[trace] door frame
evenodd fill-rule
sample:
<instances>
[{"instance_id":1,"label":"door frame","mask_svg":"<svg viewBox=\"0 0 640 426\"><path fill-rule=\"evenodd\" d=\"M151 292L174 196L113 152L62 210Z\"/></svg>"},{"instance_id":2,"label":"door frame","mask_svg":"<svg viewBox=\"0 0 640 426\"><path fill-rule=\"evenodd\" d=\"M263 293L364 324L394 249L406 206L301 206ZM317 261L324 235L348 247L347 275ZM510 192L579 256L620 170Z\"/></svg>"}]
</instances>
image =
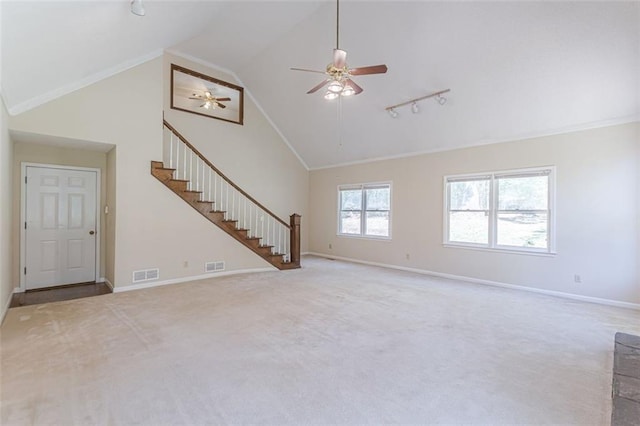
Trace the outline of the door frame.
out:
<instances>
[{"instance_id":1,"label":"door frame","mask_svg":"<svg viewBox=\"0 0 640 426\"><path fill-rule=\"evenodd\" d=\"M95 281L100 283L101 279L100 275L101 265L100 261L101 255L101 236L102 232L100 219L101 217L101 169L97 168L70 166L51 164L27 162L21 162L20 223L20 271L19 269L20 283L19 292L26 292L26 279L24 271L26 262L26 231L24 225L26 221L26 173L27 167L34 167L75 171L96 172L96 207L95 211L96 217L96 235L95 242L96 246L95 255Z\"/></svg>"}]
</instances>

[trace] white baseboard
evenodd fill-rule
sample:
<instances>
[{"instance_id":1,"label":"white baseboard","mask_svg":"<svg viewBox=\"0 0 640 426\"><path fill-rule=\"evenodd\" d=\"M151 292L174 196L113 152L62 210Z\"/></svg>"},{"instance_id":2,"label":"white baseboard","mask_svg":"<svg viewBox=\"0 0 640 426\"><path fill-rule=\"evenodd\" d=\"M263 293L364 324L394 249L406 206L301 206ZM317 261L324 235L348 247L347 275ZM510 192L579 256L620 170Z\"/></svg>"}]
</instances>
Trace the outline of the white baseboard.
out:
<instances>
[{"instance_id":1,"label":"white baseboard","mask_svg":"<svg viewBox=\"0 0 640 426\"><path fill-rule=\"evenodd\" d=\"M12 299L14 292L15 294L15 289L9 296L8 300L2 308L2 310L0 313L0 325L2 324L9 309Z\"/></svg>"},{"instance_id":2,"label":"white baseboard","mask_svg":"<svg viewBox=\"0 0 640 426\"><path fill-rule=\"evenodd\" d=\"M112 292L117 293L143 289L186 282L232 275L262 272L273 272L278 270L272 267L264 268L245 269L230 271L220 272L184 277L160 281L147 282L120 287L112 287Z\"/></svg>"},{"instance_id":3,"label":"white baseboard","mask_svg":"<svg viewBox=\"0 0 640 426\"><path fill-rule=\"evenodd\" d=\"M345 261L399 270L443 278L497 287L530 292L534 293L587 302L630 309L636 310L640 310L640 304L581 295L550 290L505 283L475 278L425 270L375 262L337 256L314 252L309 252L308 254L320 257Z\"/></svg>"},{"instance_id":4,"label":"white baseboard","mask_svg":"<svg viewBox=\"0 0 640 426\"><path fill-rule=\"evenodd\" d=\"M103 282L110 288L111 292L114 292L114 287L112 283L105 277L106 278L101 278L102 281L100 282Z\"/></svg>"}]
</instances>

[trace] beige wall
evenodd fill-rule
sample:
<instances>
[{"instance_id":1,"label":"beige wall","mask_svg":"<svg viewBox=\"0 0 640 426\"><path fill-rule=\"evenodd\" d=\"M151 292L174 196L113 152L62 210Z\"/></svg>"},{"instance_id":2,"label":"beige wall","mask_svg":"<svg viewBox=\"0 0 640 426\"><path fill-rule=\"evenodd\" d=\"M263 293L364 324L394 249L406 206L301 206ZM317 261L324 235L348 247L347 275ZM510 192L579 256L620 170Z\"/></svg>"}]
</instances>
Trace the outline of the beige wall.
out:
<instances>
[{"instance_id":1,"label":"beige wall","mask_svg":"<svg viewBox=\"0 0 640 426\"><path fill-rule=\"evenodd\" d=\"M132 271L141 269L160 267L160 280L178 279L204 274L204 262L224 260L228 271L270 267L270 265L198 214L188 205L156 180L150 173L150 160L161 160L162 144L163 90L168 90L165 60L158 58L11 118L10 125L13 130L89 141L113 144L117 148L107 156L107 171L115 169L115 195L110 192L112 176L106 186L111 211L107 218L107 235L110 236L109 226L115 226L115 232L112 236L115 246L114 257L106 260L106 276L117 288L132 285ZM265 201L266 206L278 213L306 205L306 175L293 173L298 177L296 195L291 197L294 203L274 190L268 194L274 202ZM262 120L253 107L247 104L246 126L238 126L243 134L235 137L254 142L243 145L247 157L261 156L251 152L253 148L262 149L263 140L252 139L253 133L260 131L251 124ZM230 162L224 170L241 185L246 184L248 169L244 161ZM290 165L283 160L267 167L267 179L280 174L291 177ZM209 126L187 135L197 140L202 131L209 135ZM185 123L177 119L173 121L180 131ZM255 192L255 198L262 200L261 194ZM218 152L217 157L228 158ZM197 147L203 143L195 140ZM275 177L271 182L280 183Z\"/></svg>"},{"instance_id":2,"label":"beige wall","mask_svg":"<svg viewBox=\"0 0 640 426\"><path fill-rule=\"evenodd\" d=\"M3 319L14 289L18 285L13 280L12 271L13 247L11 235L12 213L12 200L13 196L12 181L12 167L13 145L9 136L7 127L8 115L3 101L0 98L0 210L0 320Z\"/></svg>"},{"instance_id":3,"label":"beige wall","mask_svg":"<svg viewBox=\"0 0 640 426\"><path fill-rule=\"evenodd\" d=\"M106 186L106 205L108 208L108 214L106 214L105 229L104 233L106 242L105 259L105 278L112 287L115 281L115 277L116 229L116 217L117 213L116 206L116 152L117 148L113 147L106 155L106 173L107 177Z\"/></svg>"},{"instance_id":4,"label":"beige wall","mask_svg":"<svg viewBox=\"0 0 640 426\"><path fill-rule=\"evenodd\" d=\"M233 76L174 55L165 54L165 119L171 124L223 173L271 211L288 223L290 214L297 213L302 215L301 238L301 252L308 250L308 221L307 214L309 173L292 151L285 143L258 108L247 93L250 88L245 88L244 105L244 124L240 125L171 109L170 104L170 68L173 63L218 79L240 85Z\"/></svg>"},{"instance_id":5,"label":"beige wall","mask_svg":"<svg viewBox=\"0 0 640 426\"><path fill-rule=\"evenodd\" d=\"M385 161L313 171L310 178L310 233L310 251L319 253L504 283L640 304L640 289L638 261L640 227L638 217L638 177L640 144L637 123L580 132ZM443 247L443 176L447 175L540 166L557 165L556 220L557 256L548 257ZM337 226L337 186L341 184L375 182L392 180L392 241L379 241L336 236ZM582 284L573 283L574 274L581 274Z\"/></svg>"},{"instance_id":6,"label":"beige wall","mask_svg":"<svg viewBox=\"0 0 640 426\"><path fill-rule=\"evenodd\" d=\"M635 193L637 194L637 229L640 231L640 148L637 151L637 163L638 165L636 177L636 189ZM638 284L640 287L640 232L638 232L637 233L637 265L637 278ZM635 136L636 144L640 146L640 123L637 123L635 132ZM640 87L638 88L639 94L639 100L640 98Z\"/></svg>"},{"instance_id":7,"label":"beige wall","mask_svg":"<svg viewBox=\"0 0 640 426\"><path fill-rule=\"evenodd\" d=\"M13 280L17 287L20 282L20 256L16 254L20 252L20 231L21 203L20 198L22 181L21 176L22 171L21 167L22 163L33 163L68 166L96 168L101 169L100 195L101 195L99 212L101 212L100 223L102 227L98 230L101 236L105 236L105 217L103 208L106 202L106 154L101 152L32 143L23 143L19 142L14 144L13 167L13 194L17 194L13 199L13 218L12 231L13 245L16 249L12 264ZM106 238L100 237L100 277L104 277Z\"/></svg>"}]
</instances>

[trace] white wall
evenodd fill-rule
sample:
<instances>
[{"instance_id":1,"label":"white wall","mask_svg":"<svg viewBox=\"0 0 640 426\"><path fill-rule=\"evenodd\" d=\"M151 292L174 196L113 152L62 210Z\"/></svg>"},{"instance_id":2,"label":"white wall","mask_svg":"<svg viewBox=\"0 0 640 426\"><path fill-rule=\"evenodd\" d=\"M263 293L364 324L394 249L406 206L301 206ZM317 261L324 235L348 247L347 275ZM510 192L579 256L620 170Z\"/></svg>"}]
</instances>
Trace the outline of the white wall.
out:
<instances>
[{"instance_id":1,"label":"white wall","mask_svg":"<svg viewBox=\"0 0 640 426\"><path fill-rule=\"evenodd\" d=\"M7 130L8 115L3 101L0 97L0 209L0 320L3 319L11 299L13 291L17 284L13 280L12 271L13 247L11 235L12 213L12 199L13 195L12 182L12 167L13 145Z\"/></svg>"},{"instance_id":2,"label":"white wall","mask_svg":"<svg viewBox=\"0 0 640 426\"><path fill-rule=\"evenodd\" d=\"M245 88L244 105L244 124L240 125L171 109L170 104L170 68L172 63L233 84L242 85L233 76L219 70L170 54L165 54L165 90L164 109L165 119L173 126L223 173L241 188L287 223L291 214L296 213L302 215L301 236L301 252L308 251L308 224L307 213L309 173L293 152L285 143L248 95L249 88Z\"/></svg>"},{"instance_id":3,"label":"white wall","mask_svg":"<svg viewBox=\"0 0 640 426\"><path fill-rule=\"evenodd\" d=\"M312 171L310 179L310 206L311 218L310 251L319 253L498 282L640 304L640 289L638 261L640 227L638 217L639 196L638 185L639 154L638 123L579 132L384 161ZM443 247L443 176L447 175L540 166L557 165L557 256L548 257L480 251ZM377 241L336 236L337 186L341 184L372 182L392 180L392 241ZM574 284L574 274L581 274L582 284Z\"/></svg>"},{"instance_id":4,"label":"white wall","mask_svg":"<svg viewBox=\"0 0 640 426\"><path fill-rule=\"evenodd\" d=\"M111 196L108 182L107 197L115 199L115 206L107 219L107 227L112 221L115 226L115 258L107 260L107 277L117 288L131 285L133 270L160 267L160 280L187 278L204 274L204 262L224 260L229 271L271 267L265 261L198 214L187 204L150 175L150 161L161 160L162 138L163 91L168 90L163 58L157 58L65 96L35 109L11 118L10 125L14 130L116 145L115 152L108 154L107 170L115 169L115 197ZM253 153L253 149L262 150L261 141L255 139L257 129L251 125L263 119L247 104L247 125L239 127L243 131L235 137L244 140L245 157L271 158L266 152L262 155ZM273 197L275 204L264 203L277 213L301 206L306 206L306 177L300 177L295 184L304 188L281 205L282 198ZM242 161L229 161L225 172L240 185L246 184L248 164ZM291 176L286 164L270 164L266 161L270 166L261 178L278 182L273 176ZM185 124L177 118L173 123L199 146L204 142L198 140L199 130L193 135L180 127ZM218 152L212 160L216 165L216 157L228 158ZM205 134L210 135L209 127L203 127ZM258 193L254 194L259 201L264 198ZM109 271L110 267L114 269L112 281ZM206 155L212 154L204 149Z\"/></svg>"}]
</instances>

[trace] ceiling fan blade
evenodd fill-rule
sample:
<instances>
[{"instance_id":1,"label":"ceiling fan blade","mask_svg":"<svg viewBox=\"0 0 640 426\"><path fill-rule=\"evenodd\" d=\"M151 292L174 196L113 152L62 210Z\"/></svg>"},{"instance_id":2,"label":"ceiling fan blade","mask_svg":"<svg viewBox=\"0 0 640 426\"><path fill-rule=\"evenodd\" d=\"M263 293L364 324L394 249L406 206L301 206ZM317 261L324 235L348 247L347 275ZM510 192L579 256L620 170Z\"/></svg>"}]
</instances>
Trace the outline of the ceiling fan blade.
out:
<instances>
[{"instance_id":1,"label":"ceiling fan blade","mask_svg":"<svg viewBox=\"0 0 640 426\"><path fill-rule=\"evenodd\" d=\"M324 74L325 74L325 71L321 71L313 70L298 68L290 68L290 70L300 71L309 72Z\"/></svg>"},{"instance_id":2,"label":"ceiling fan blade","mask_svg":"<svg viewBox=\"0 0 640 426\"><path fill-rule=\"evenodd\" d=\"M200 97L190 97L187 99L198 100L202 100L202 98Z\"/></svg>"},{"instance_id":3,"label":"ceiling fan blade","mask_svg":"<svg viewBox=\"0 0 640 426\"><path fill-rule=\"evenodd\" d=\"M202 108L206 106L207 105L206 101L204 104L200 105L200 108Z\"/></svg>"},{"instance_id":4,"label":"ceiling fan blade","mask_svg":"<svg viewBox=\"0 0 640 426\"><path fill-rule=\"evenodd\" d=\"M330 80L331 79L326 79L319 84L314 87L307 92L307 94L311 94L314 93L320 89L327 84Z\"/></svg>"},{"instance_id":5,"label":"ceiling fan blade","mask_svg":"<svg viewBox=\"0 0 640 426\"><path fill-rule=\"evenodd\" d=\"M349 86L353 88L354 92L354 95L356 95L362 92L363 90L363 88L362 88L352 80L351 79L347 79L345 82L345 86Z\"/></svg>"},{"instance_id":6,"label":"ceiling fan blade","mask_svg":"<svg viewBox=\"0 0 640 426\"><path fill-rule=\"evenodd\" d=\"M221 108L223 109L227 107L223 104L219 102L216 102L217 107Z\"/></svg>"},{"instance_id":7,"label":"ceiling fan blade","mask_svg":"<svg viewBox=\"0 0 640 426\"><path fill-rule=\"evenodd\" d=\"M349 74L354 75L359 75L378 74L387 72L387 66L383 64L384 65L379 65L363 67L351 69L349 70Z\"/></svg>"},{"instance_id":8,"label":"ceiling fan blade","mask_svg":"<svg viewBox=\"0 0 640 426\"><path fill-rule=\"evenodd\" d=\"M216 98L217 103L218 102L223 101L229 101L232 99L228 97L223 97L225 98Z\"/></svg>"},{"instance_id":9,"label":"ceiling fan blade","mask_svg":"<svg viewBox=\"0 0 640 426\"><path fill-rule=\"evenodd\" d=\"M346 58L347 52L343 50L339 49L334 49L334 53L333 64L336 68L343 68L346 64Z\"/></svg>"}]
</instances>

